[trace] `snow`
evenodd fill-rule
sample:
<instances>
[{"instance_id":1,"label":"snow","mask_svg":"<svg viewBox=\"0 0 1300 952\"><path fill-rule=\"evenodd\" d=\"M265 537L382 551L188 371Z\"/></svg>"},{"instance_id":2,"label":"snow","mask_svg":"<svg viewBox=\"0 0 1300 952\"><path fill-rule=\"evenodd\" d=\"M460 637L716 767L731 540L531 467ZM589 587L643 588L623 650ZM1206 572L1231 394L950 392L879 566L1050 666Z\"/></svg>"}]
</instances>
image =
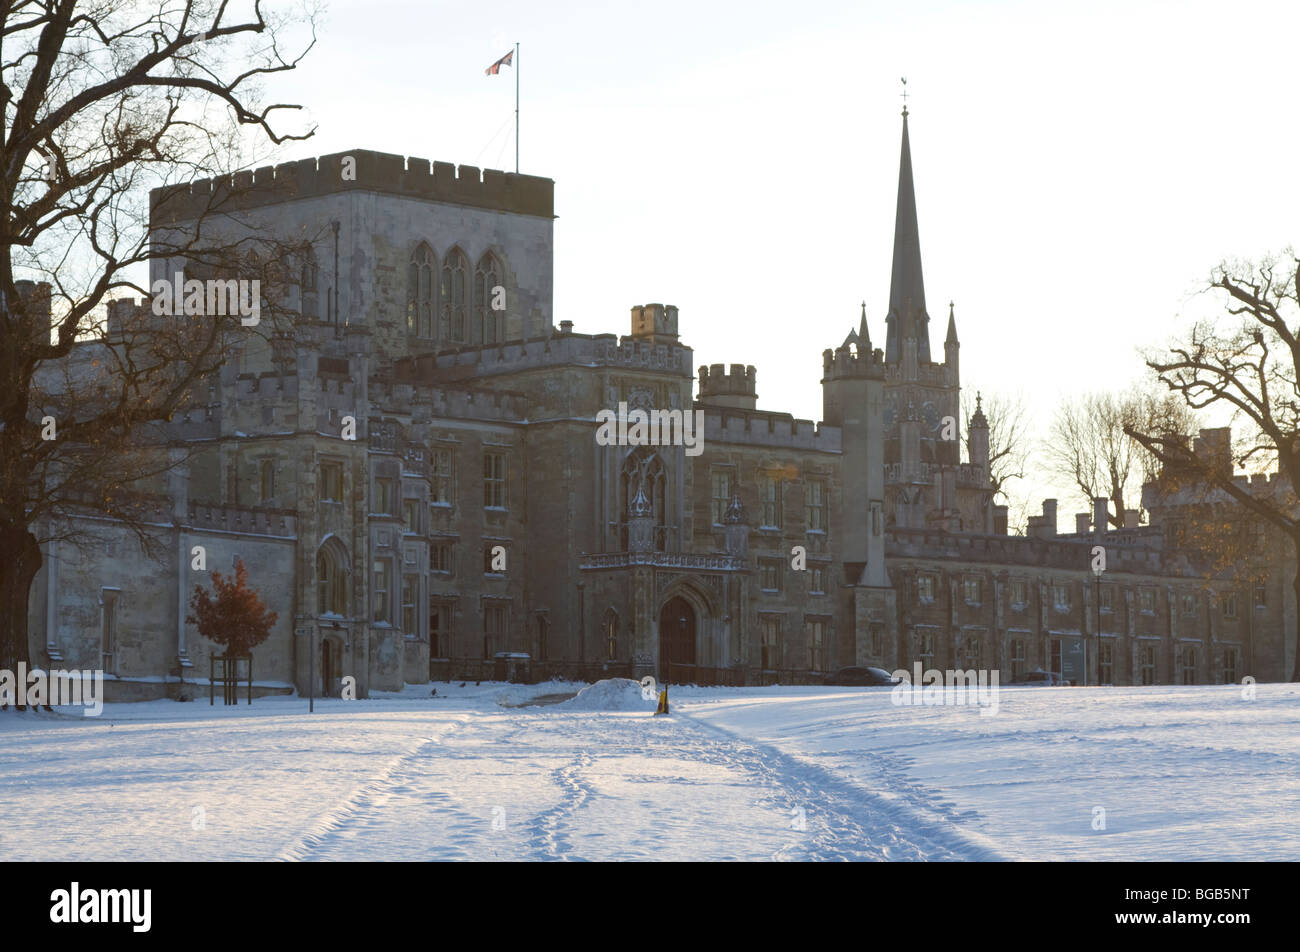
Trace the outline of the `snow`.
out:
<instances>
[{"instance_id":1,"label":"snow","mask_svg":"<svg viewBox=\"0 0 1300 952\"><path fill-rule=\"evenodd\" d=\"M556 706L564 710L591 712L606 711L656 711L658 695L648 700L643 697L641 685L636 681L623 678L617 678L599 681L582 689L575 697Z\"/></svg>"},{"instance_id":2,"label":"snow","mask_svg":"<svg viewBox=\"0 0 1300 952\"><path fill-rule=\"evenodd\" d=\"M1300 860L1300 686L1260 685L1252 698L1237 687L1003 689L995 715L974 706L896 706L888 690L820 687L718 688L671 687L672 716L654 717L636 682L613 680L596 685L433 683L359 701L317 700L311 715L304 697L267 697L230 707L160 701L106 705L101 718L83 718L80 711L0 713L0 849L8 858L109 860L772 859ZM578 698L550 706L516 706L539 696L579 692Z\"/></svg>"}]
</instances>

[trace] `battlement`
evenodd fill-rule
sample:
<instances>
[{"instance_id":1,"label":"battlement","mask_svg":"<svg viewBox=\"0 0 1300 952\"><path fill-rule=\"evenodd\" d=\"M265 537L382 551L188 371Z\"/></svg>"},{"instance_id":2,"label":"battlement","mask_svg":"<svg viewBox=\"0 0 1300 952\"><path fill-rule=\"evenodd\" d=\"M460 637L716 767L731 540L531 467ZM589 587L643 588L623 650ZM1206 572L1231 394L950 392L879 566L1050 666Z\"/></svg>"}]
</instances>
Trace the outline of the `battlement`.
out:
<instances>
[{"instance_id":1,"label":"battlement","mask_svg":"<svg viewBox=\"0 0 1300 952\"><path fill-rule=\"evenodd\" d=\"M293 538L296 530L296 520L293 510L281 509L243 507L225 504L207 504L200 502L190 502L187 508L186 527L196 530L206 530L289 538Z\"/></svg>"},{"instance_id":2,"label":"battlement","mask_svg":"<svg viewBox=\"0 0 1300 952\"><path fill-rule=\"evenodd\" d=\"M699 402L703 405L725 406L743 409L754 409L756 405L756 369L753 365L732 364L728 375L723 363L699 367Z\"/></svg>"},{"instance_id":3,"label":"battlement","mask_svg":"<svg viewBox=\"0 0 1300 952\"><path fill-rule=\"evenodd\" d=\"M554 218L554 183L552 179L436 161L359 149L274 166L150 190L151 226L186 221L206 213L219 214L300 199L364 190L505 212L549 218Z\"/></svg>"},{"instance_id":4,"label":"battlement","mask_svg":"<svg viewBox=\"0 0 1300 952\"><path fill-rule=\"evenodd\" d=\"M371 398L378 413L409 417L414 425L443 419L468 419L509 423L521 423L527 420L530 403L527 394L521 392L439 384L430 386L422 381L404 379L396 381L372 383ZM394 452L397 448L395 444L383 448ZM371 449L380 448L372 440Z\"/></svg>"},{"instance_id":5,"label":"battlement","mask_svg":"<svg viewBox=\"0 0 1300 952\"><path fill-rule=\"evenodd\" d=\"M955 560L964 563L987 563L995 565L1039 567L1075 572L1091 580L1092 549L1097 541L1092 538L1009 536L952 533L941 530L889 527L886 534L886 557L893 559L904 557ZM1171 564L1151 538L1144 535L1126 546L1117 539L1106 539L1107 577L1116 574L1190 576L1195 574L1190 567L1180 562Z\"/></svg>"},{"instance_id":6,"label":"battlement","mask_svg":"<svg viewBox=\"0 0 1300 952\"><path fill-rule=\"evenodd\" d=\"M938 485L945 472L955 472L956 486L964 488L987 488L987 473L982 465L970 463L950 464L935 464L921 462L909 468L902 463L888 463L884 465L884 477L886 485L921 482Z\"/></svg>"},{"instance_id":7,"label":"battlement","mask_svg":"<svg viewBox=\"0 0 1300 952\"><path fill-rule=\"evenodd\" d=\"M706 451L712 442L811 450L838 453L841 447L841 433L840 428L797 418L788 413L711 407L700 405L705 414L704 438Z\"/></svg>"},{"instance_id":8,"label":"battlement","mask_svg":"<svg viewBox=\"0 0 1300 952\"><path fill-rule=\"evenodd\" d=\"M847 346L841 346L835 350L827 349L823 352L823 381L842 378L858 378L885 379L886 367L883 358L883 352L878 348L871 352L857 351Z\"/></svg>"},{"instance_id":9,"label":"battlement","mask_svg":"<svg viewBox=\"0 0 1300 952\"><path fill-rule=\"evenodd\" d=\"M940 388L952 385L950 368L943 364L931 363L921 363L916 367L914 380L908 379L903 365L899 363L892 363L885 366L885 380L887 384L894 384L915 382L925 386Z\"/></svg>"},{"instance_id":10,"label":"battlement","mask_svg":"<svg viewBox=\"0 0 1300 952\"><path fill-rule=\"evenodd\" d=\"M638 339L659 340L666 343L674 342L678 337L678 309L675 305L651 304L632 306L630 324L631 336Z\"/></svg>"},{"instance_id":11,"label":"battlement","mask_svg":"<svg viewBox=\"0 0 1300 952\"><path fill-rule=\"evenodd\" d=\"M612 366L632 369L655 370L691 378L691 348L679 344L625 337L620 339L611 334L589 335L562 331L546 337L513 340L497 345L464 348L401 358L394 361L395 378L399 381L438 383L560 365L577 365L589 367Z\"/></svg>"}]
</instances>

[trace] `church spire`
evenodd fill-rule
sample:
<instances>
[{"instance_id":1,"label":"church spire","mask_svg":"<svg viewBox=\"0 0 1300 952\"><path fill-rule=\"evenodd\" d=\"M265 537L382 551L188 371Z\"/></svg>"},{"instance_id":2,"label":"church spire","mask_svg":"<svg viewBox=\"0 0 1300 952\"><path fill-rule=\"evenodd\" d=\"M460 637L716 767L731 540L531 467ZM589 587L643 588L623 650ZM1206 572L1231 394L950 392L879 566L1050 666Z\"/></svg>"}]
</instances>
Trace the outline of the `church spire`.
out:
<instances>
[{"instance_id":1,"label":"church spire","mask_svg":"<svg viewBox=\"0 0 1300 952\"><path fill-rule=\"evenodd\" d=\"M866 305L864 300L861 305L861 312L860 323L858 331L858 338L860 342L860 346L869 352L870 350L870 340L867 326Z\"/></svg>"},{"instance_id":2,"label":"church spire","mask_svg":"<svg viewBox=\"0 0 1300 952\"><path fill-rule=\"evenodd\" d=\"M950 311L945 344L958 344L958 338L955 325L954 308L954 303L950 301Z\"/></svg>"},{"instance_id":3,"label":"church spire","mask_svg":"<svg viewBox=\"0 0 1300 952\"><path fill-rule=\"evenodd\" d=\"M886 360L892 363L900 359L903 339L914 336L918 342L917 358L921 362L931 361L928 327L929 318L926 311L908 127L908 114L905 107L904 112L889 307L887 322Z\"/></svg>"}]
</instances>

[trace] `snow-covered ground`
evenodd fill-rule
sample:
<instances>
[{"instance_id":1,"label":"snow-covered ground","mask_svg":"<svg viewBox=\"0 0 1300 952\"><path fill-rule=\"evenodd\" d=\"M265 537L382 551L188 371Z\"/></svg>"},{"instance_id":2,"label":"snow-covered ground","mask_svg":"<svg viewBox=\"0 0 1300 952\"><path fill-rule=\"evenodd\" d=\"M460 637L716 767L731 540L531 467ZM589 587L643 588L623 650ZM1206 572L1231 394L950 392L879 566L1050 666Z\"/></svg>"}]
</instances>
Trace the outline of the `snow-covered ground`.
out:
<instances>
[{"instance_id":1,"label":"snow-covered ground","mask_svg":"<svg viewBox=\"0 0 1300 952\"><path fill-rule=\"evenodd\" d=\"M362 701L320 700L311 716L304 698L262 698L236 708L164 701L109 705L96 720L74 714L0 713L0 854L7 859L164 860L189 859L590 859L913 859L1298 860L1300 856L1300 686L1263 684L1251 700L1237 687L1003 689L995 715L973 706L896 706L886 689L795 687L759 688L673 688L670 717L650 717L655 705L632 686L606 687L570 702L527 707L536 696L578 692L579 684L485 685L423 687Z\"/></svg>"}]
</instances>

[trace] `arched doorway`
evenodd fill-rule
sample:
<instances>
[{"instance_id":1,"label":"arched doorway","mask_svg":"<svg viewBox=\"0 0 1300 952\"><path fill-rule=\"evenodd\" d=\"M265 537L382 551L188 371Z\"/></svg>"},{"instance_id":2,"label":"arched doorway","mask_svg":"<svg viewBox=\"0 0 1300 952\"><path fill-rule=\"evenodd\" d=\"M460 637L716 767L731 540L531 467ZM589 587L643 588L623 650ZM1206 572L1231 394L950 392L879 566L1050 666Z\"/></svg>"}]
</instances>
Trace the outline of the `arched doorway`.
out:
<instances>
[{"instance_id":1,"label":"arched doorway","mask_svg":"<svg viewBox=\"0 0 1300 952\"><path fill-rule=\"evenodd\" d=\"M696 661L696 614L690 603L679 595L667 601L662 610L659 621L659 635L660 677L667 682L671 680L669 665L694 665Z\"/></svg>"}]
</instances>

